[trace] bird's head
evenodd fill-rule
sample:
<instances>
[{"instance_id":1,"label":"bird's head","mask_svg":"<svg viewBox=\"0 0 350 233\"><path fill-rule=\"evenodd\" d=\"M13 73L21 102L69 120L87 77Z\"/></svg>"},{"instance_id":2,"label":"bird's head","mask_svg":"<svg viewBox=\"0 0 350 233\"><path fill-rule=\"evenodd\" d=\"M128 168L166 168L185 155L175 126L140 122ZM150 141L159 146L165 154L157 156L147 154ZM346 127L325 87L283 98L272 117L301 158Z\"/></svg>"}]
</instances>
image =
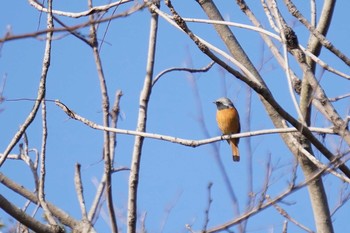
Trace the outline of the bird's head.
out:
<instances>
[{"instance_id":1,"label":"bird's head","mask_svg":"<svg viewBox=\"0 0 350 233\"><path fill-rule=\"evenodd\" d=\"M216 104L218 110L226 109L229 108L233 108L234 106L231 100L225 97L222 97L218 99L213 102L214 103Z\"/></svg>"}]
</instances>

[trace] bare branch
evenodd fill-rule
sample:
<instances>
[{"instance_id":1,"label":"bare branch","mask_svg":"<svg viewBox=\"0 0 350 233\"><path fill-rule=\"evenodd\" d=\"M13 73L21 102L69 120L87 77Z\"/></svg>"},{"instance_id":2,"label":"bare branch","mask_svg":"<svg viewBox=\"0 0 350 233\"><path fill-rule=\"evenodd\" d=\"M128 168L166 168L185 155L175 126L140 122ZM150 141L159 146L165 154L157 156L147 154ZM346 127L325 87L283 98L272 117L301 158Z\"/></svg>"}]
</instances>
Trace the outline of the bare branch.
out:
<instances>
[{"instance_id":1,"label":"bare branch","mask_svg":"<svg viewBox=\"0 0 350 233\"><path fill-rule=\"evenodd\" d=\"M29 228L35 232L40 233L58 233L63 232L63 228L62 230L59 226L48 226L46 225L41 223L34 218L28 215L20 209L18 208L6 199L5 197L0 194L0 206L2 210L3 210L10 215Z\"/></svg>"},{"instance_id":2,"label":"bare branch","mask_svg":"<svg viewBox=\"0 0 350 233\"><path fill-rule=\"evenodd\" d=\"M181 67L175 67L167 69L161 72L154 78L152 82L152 86L154 86L159 79L164 75L167 73L175 71L184 71L192 73L203 72L207 72L214 64L214 62L212 61L206 66L202 68L197 69Z\"/></svg>"},{"instance_id":3,"label":"bare branch","mask_svg":"<svg viewBox=\"0 0 350 233\"><path fill-rule=\"evenodd\" d=\"M0 183L1 183L8 188L12 190L25 198L36 204L39 204L39 201L37 195L26 189L23 186L16 183L1 173L0 174ZM49 208L52 214L63 224L70 227L71 229L75 229L79 224L79 222L69 215L60 209L48 202L47 203Z\"/></svg>"},{"instance_id":4,"label":"bare branch","mask_svg":"<svg viewBox=\"0 0 350 233\"><path fill-rule=\"evenodd\" d=\"M147 109L150 96L152 88L152 81L154 69L155 55L157 38L158 26L158 14L152 12L150 25L150 29L147 60L146 70L146 74L143 87L141 91L139 102L139 110L138 114L137 127L136 131L142 132L146 132L147 114ZM144 138L139 136L135 137L129 180L128 212L127 221L127 232L132 233L136 232L137 214L137 195L139 179L139 174L141 154L143 143ZM159 0L155 4L159 7Z\"/></svg>"},{"instance_id":5,"label":"bare branch","mask_svg":"<svg viewBox=\"0 0 350 233\"><path fill-rule=\"evenodd\" d=\"M205 211L205 218L203 228L203 230L201 231L206 232L208 225L210 219L209 218L210 208L213 201L211 193L211 191L213 184L214 183L210 182L207 187L208 194L208 198L207 207Z\"/></svg>"},{"instance_id":6,"label":"bare branch","mask_svg":"<svg viewBox=\"0 0 350 233\"><path fill-rule=\"evenodd\" d=\"M165 135L150 133L122 129L107 127L100 125L85 118L79 115L71 110L65 105L58 100L54 102L71 118L79 121L85 124L94 129L105 131L113 132L118 134L122 134L133 135L142 137L155 139L167 141L180 144L187 146L195 147L214 142L218 141L225 140L232 138L238 138L249 137L268 134L298 132L298 130L294 128L285 128L275 129L277 128L247 132L236 134L219 136L207 139L201 140L193 140L183 139L178 137L174 137ZM335 134L332 128L327 128L307 127L312 132L323 134Z\"/></svg>"},{"instance_id":7,"label":"bare branch","mask_svg":"<svg viewBox=\"0 0 350 233\"><path fill-rule=\"evenodd\" d=\"M281 201L292 193L298 190L312 182L324 173L324 169L321 169L317 171L305 181L299 183L292 187L291 186L287 189L274 198L266 201L263 205L259 205L243 214L237 218L234 219L218 226L210 229L205 232L208 233L212 233L217 232L228 229L232 226L249 218L270 206Z\"/></svg>"},{"instance_id":8,"label":"bare branch","mask_svg":"<svg viewBox=\"0 0 350 233\"><path fill-rule=\"evenodd\" d=\"M64 16L74 18L79 18L84 16L88 16L96 13L108 11L109 9L124 3L132 2L132 0L122 0L115 2L105 5L93 7L86 11L80 12L75 13L71 12L60 11L56 10L52 10L52 13L56 15ZM38 10L44 12L46 12L50 11L35 0L29 0L30 5L31 5Z\"/></svg>"},{"instance_id":9,"label":"bare branch","mask_svg":"<svg viewBox=\"0 0 350 233\"><path fill-rule=\"evenodd\" d=\"M302 23L318 40L321 44L338 57L346 64L350 67L350 59L333 45L329 40L311 25L304 16L303 16L292 2L291 0L284 0L285 4L287 7L290 13Z\"/></svg>"},{"instance_id":10,"label":"bare branch","mask_svg":"<svg viewBox=\"0 0 350 233\"><path fill-rule=\"evenodd\" d=\"M335 102L342 99L350 97L350 93L342 95L336 97L330 98L327 99L331 102Z\"/></svg>"},{"instance_id":11,"label":"bare branch","mask_svg":"<svg viewBox=\"0 0 350 233\"><path fill-rule=\"evenodd\" d=\"M222 37L227 39L231 37L233 45L228 47L231 49L233 54L238 53L235 56L241 59L246 58L244 61L239 62L232 57L201 39L194 34L188 27L185 22L177 13L174 9L171 8L174 15L175 22L180 29L189 36L203 53L204 53L234 76L248 84L251 87L260 95L260 98L268 112L276 127L279 128L285 127L285 123L284 119L286 120L299 130L328 160L333 161L334 156L312 133L297 120L284 110L271 94L260 75L256 70L245 54L242 58L243 51L233 35L227 37L228 33L232 35L232 32L226 30L220 31ZM225 57L236 65L243 71L244 75L231 67L209 50L212 49L221 54L219 55L225 55ZM344 164L339 168L350 178L350 170ZM343 135L349 132L345 130L343 122L339 122L340 133ZM205 1L205 3L210 5L209 8L217 8L212 1ZM285 137L281 136L286 142L287 146L289 140L290 134ZM243 64L249 65L251 70L248 70ZM241 52L239 53L234 49L240 48ZM153 7L152 9L158 13L157 8ZM254 75L253 75L250 71L254 71ZM222 18L220 15L214 17L218 17ZM332 113L337 114L333 110ZM289 149L293 150L296 148L291 148ZM215 14L219 14L217 11Z\"/></svg>"},{"instance_id":12,"label":"bare branch","mask_svg":"<svg viewBox=\"0 0 350 233\"><path fill-rule=\"evenodd\" d=\"M116 217L113 203L112 188L112 166L110 142L110 132L104 131L104 143L103 150L104 168L104 172L105 182L101 182L101 185L105 185L106 194L107 198L107 206L109 213L111 227L111 231L114 233L118 232ZM107 86L103 70L102 63L98 48L96 25L92 22L90 28L91 43L97 71L100 84L100 88L102 99L102 103L101 103L103 114L103 125L107 127L111 126L110 125L109 118L109 99ZM88 5L90 9L93 9L92 0L88 0ZM93 22L94 20L94 16L92 13L89 17L90 21ZM99 196L99 194L96 195Z\"/></svg>"},{"instance_id":13,"label":"bare branch","mask_svg":"<svg viewBox=\"0 0 350 233\"><path fill-rule=\"evenodd\" d=\"M42 146L40 156L40 174L38 192L38 199L44 211L46 217L48 221L51 225L57 225L57 224L49 209L45 199L45 193L46 163L46 152L47 134L47 130L46 109L46 105L45 101L42 101L42 121L43 127Z\"/></svg>"},{"instance_id":14,"label":"bare branch","mask_svg":"<svg viewBox=\"0 0 350 233\"><path fill-rule=\"evenodd\" d=\"M81 179L81 172L80 170L81 166L78 162L75 167L75 177L74 175L75 187L76 191L82 215L82 217L84 220L88 220L84 196L83 193L83 187Z\"/></svg>"},{"instance_id":15,"label":"bare branch","mask_svg":"<svg viewBox=\"0 0 350 233\"><path fill-rule=\"evenodd\" d=\"M310 233L314 233L314 231L313 231L307 227L297 221L288 214L287 211L286 211L281 207L275 203L273 205L278 212L284 217L288 220L293 223L300 228L305 231ZM271 198L267 197L268 200L271 200L269 199Z\"/></svg>"},{"instance_id":16,"label":"bare branch","mask_svg":"<svg viewBox=\"0 0 350 233\"><path fill-rule=\"evenodd\" d=\"M41 101L42 109L42 128L43 132L42 139L42 144L40 156L40 175L38 193L38 199L44 211L46 217L48 221L51 225L57 225L57 224L48 207L45 198L45 188L46 166L46 153L47 131L46 109L46 105L45 101ZM47 74L47 72L50 65L51 55L51 45L52 37L53 33L48 33L47 36L46 45L43 64L43 71L45 71L45 77ZM52 13L52 0L49 0L48 3L47 26L47 28L54 28L53 22ZM44 93L43 96L43 100L45 97L46 88L44 85L43 89Z\"/></svg>"},{"instance_id":17,"label":"bare branch","mask_svg":"<svg viewBox=\"0 0 350 233\"><path fill-rule=\"evenodd\" d=\"M137 4L132 7L129 9L121 13L113 15L109 17L104 18L93 21L88 21L84 23L69 27L68 26L64 26L60 28L53 28L41 30L36 31L36 32L21 34L17 35L7 34L2 38L0 38L0 46L2 45L1 44L7 41L15 40L27 38L36 38L41 35L44 34L54 32L68 32L72 33L77 30L83 28L88 27L92 24L96 24L106 22L108 22L113 19L124 17L128 16L146 7L146 4L142 3L141 4Z\"/></svg>"}]
</instances>

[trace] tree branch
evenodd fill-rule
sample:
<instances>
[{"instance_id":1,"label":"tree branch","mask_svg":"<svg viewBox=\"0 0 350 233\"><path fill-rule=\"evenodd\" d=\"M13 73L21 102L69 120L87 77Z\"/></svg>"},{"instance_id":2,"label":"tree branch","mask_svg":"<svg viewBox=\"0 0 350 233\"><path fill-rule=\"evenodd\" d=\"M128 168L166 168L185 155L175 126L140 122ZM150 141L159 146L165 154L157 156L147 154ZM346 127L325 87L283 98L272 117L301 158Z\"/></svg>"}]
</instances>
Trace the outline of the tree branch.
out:
<instances>
[{"instance_id":1,"label":"tree branch","mask_svg":"<svg viewBox=\"0 0 350 233\"><path fill-rule=\"evenodd\" d=\"M152 82L154 67L156 47L158 27L158 14L152 12L151 18L147 61L146 70L146 74L143 87L140 95L139 104L139 110L136 131L142 132L146 132L147 114L147 110L148 104L152 89ZM144 137L137 136L135 137L134 146L131 164L131 169L129 179L129 192L128 201L127 232L130 233L136 233L137 213L137 201L139 177L139 172L141 160L141 154L143 143ZM155 4L159 7L159 0Z\"/></svg>"},{"instance_id":2,"label":"tree branch","mask_svg":"<svg viewBox=\"0 0 350 233\"><path fill-rule=\"evenodd\" d=\"M48 226L38 221L34 218L27 214L7 200L5 197L0 194L0 205L1 209L2 209L11 216L15 218L15 219L35 232L40 233L57 233L64 232L63 229L56 225L57 226Z\"/></svg>"}]
</instances>

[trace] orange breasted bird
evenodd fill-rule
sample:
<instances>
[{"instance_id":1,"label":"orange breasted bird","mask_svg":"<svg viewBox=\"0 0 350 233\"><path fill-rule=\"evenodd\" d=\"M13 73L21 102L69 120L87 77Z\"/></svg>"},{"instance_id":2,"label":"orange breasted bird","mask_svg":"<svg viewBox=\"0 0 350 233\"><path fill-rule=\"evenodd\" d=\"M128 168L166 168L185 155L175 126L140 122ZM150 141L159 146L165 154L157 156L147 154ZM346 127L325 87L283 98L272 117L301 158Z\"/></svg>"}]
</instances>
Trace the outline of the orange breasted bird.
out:
<instances>
[{"instance_id":1,"label":"orange breasted bird","mask_svg":"<svg viewBox=\"0 0 350 233\"><path fill-rule=\"evenodd\" d=\"M217 107L216 119L219 127L223 134L226 135L240 133L240 121L238 112L234 106L230 99L223 97L214 101ZM239 138L234 138L232 139L228 139L227 141L230 145L232 149L233 162L234 161L238 162L240 159L239 149L238 148Z\"/></svg>"}]
</instances>

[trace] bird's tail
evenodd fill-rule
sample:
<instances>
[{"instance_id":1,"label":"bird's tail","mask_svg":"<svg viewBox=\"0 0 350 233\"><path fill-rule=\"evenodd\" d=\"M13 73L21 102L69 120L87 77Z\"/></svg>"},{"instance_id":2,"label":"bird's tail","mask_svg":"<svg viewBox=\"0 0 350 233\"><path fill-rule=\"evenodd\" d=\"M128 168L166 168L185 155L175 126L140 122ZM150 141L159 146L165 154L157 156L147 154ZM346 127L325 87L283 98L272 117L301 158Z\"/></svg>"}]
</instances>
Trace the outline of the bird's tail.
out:
<instances>
[{"instance_id":1,"label":"bird's tail","mask_svg":"<svg viewBox=\"0 0 350 233\"><path fill-rule=\"evenodd\" d=\"M240 156L238 146L237 140L232 139L231 141L230 139L230 143L232 150L233 161L238 162L240 161Z\"/></svg>"}]
</instances>

